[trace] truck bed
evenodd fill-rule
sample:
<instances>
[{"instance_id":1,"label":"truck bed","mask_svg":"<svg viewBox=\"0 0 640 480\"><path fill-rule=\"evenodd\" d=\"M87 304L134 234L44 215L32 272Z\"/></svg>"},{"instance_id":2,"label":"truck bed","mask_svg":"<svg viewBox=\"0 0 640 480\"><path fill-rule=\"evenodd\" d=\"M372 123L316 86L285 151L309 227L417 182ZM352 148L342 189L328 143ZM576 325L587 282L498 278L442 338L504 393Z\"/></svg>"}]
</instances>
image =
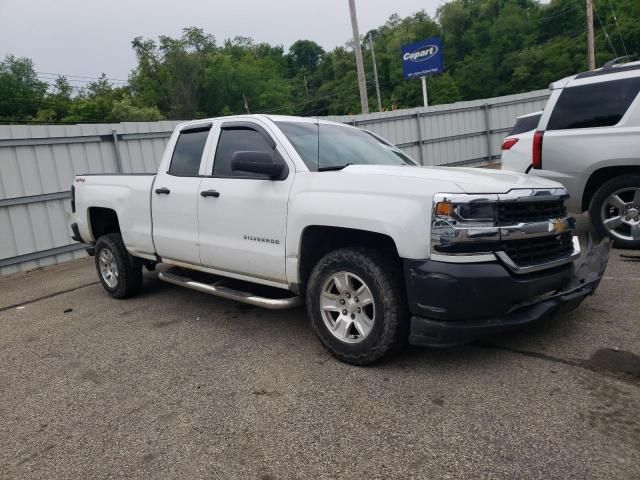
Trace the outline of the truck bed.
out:
<instances>
[{"instance_id":1,"label":"truck bed","mask_svg":"<svg viewBox=\"0 0 640 480\"><path fill-rule=\"evenodd\" d=\"M130 252L136 255L149 256L154 254L154 248L152 238L151 207L150 195L156 174L92 174L76 176L74 180L75 196L75 207L77 214L78 226L82 239L86 241L95 241L91 228L90 215L90 208L102 208L114 210L117 214L124 242Z\"/></svg>"}]
</instances>

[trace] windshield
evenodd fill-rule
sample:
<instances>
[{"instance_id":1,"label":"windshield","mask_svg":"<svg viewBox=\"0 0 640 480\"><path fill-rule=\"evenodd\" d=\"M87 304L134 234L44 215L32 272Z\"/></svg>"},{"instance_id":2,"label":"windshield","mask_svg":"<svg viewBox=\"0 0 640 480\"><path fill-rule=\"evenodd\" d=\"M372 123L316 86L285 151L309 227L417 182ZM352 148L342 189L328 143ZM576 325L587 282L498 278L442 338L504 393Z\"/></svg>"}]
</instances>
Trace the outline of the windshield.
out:
<instances>
[{"instance_id":1,"label":"windshield","mask_svg":"<svg viewBox=\"0 0 640 480\"><path fill-rule=\"evenodd\" d=\"M395 147L389 145L369 134L357 129L338 125L304 122L275 122L283 132L311 171L316 171L340 169L348 165L417 165L413 161Z\"/></svg>"},{"instance_id":2,"label":"windshield","mask_svg":"<svg viewBox=\"0 0 640 480\"><path fill-rule=\"evenodd\" d=\"M402 159L408 165L416 166L420 166L420 164L408 155L401 150L396 146L390 143L386 140L374 133L368 130L361 130L371 136L380 143Z\"/></svg>"}]
</instances>

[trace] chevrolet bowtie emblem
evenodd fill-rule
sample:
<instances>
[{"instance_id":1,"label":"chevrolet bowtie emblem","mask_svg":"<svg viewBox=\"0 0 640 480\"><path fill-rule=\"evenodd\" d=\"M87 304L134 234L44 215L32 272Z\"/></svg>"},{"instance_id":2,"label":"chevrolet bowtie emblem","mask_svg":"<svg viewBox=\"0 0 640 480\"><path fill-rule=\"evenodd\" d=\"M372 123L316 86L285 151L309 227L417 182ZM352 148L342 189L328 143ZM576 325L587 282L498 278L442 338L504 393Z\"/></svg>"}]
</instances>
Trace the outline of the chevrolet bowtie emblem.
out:
<instances>
[{"instance_id":1,"label":"chevrolet bowtie emblem","mask_svg":"<svg viewBox=\"0 0 640 480\"><path fill-rule=\"evenodd\" d=\"M566 225L565 222L559 219L554 219L549 222L548 226L548 230L549 232L553 232L557 234L563 233L566 229Z\"/></svg>"}]
</instances>

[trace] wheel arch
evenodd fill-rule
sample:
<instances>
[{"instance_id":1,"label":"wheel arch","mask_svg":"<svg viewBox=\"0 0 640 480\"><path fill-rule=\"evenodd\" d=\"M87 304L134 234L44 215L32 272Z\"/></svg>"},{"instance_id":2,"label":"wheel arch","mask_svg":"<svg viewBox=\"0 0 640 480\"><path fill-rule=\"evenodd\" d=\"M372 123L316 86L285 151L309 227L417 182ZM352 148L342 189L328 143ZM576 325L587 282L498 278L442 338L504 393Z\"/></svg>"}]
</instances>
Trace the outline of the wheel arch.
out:
<instances>
[{"instance_id":1,"label":"wheel arch","mask_svg":"<svg viewBox=\"0 0 640 480\"><path fill-rule=\"evenodd\" d=\"M303 229L299 245L298 262L298 289L300 294L304 295L309 277L313 268L320 259L329 252L348 247L359 247L370 248L385 252L391 257L399 260L398 250L395 241L389 235L372 231L335 226L311 225Z\"/></svg>"},{"instance_id":2,"label":"wheel arch","mask_svg":"<svg viewBox=\"0 0 640 480\"><path fill-rule=\"evenodd\" d=\"M599 188L608 181L619 176L634 174L640 174L640 165L636 166L627 165L629 166L614 166L604 167L596 170L590 175L588 180L587 180L582 198L582 203L581 207L583 212L589 210L590 204L593 197Z\"/></svg>"},{"instance_id":3,"label":"wheel arch","mask_svg":"<svg viewBox=\"0 0 640 480\"><path fill-rule=\"evenodd\" d=\"M89 230L95 242L101 236L112 233L121 233L119 221L117 213L114 209L102 207L89 207L88 212Z\"/></svg>"}]
</instances>

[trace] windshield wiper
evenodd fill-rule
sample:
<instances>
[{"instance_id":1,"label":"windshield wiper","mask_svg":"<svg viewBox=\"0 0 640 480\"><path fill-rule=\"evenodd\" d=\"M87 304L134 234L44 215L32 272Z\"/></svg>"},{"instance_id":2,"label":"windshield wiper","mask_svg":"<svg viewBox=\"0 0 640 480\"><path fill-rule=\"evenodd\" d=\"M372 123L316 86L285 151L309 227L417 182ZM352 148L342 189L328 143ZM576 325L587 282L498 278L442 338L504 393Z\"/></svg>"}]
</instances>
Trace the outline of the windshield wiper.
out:
<instances>
[{"instance_id":1,"label":"windshield wiper","mask_svg":"<svg viewBox=\"0 0 640 480\"><path fill-rule=\"evenodd\" d=\"M335 166L333 166L319 167L318 170L319 172L326 171L330 171L341 170L350 165L352 165L352 163L347 163L347 164Z\"/></svg>"}]
</instances>

